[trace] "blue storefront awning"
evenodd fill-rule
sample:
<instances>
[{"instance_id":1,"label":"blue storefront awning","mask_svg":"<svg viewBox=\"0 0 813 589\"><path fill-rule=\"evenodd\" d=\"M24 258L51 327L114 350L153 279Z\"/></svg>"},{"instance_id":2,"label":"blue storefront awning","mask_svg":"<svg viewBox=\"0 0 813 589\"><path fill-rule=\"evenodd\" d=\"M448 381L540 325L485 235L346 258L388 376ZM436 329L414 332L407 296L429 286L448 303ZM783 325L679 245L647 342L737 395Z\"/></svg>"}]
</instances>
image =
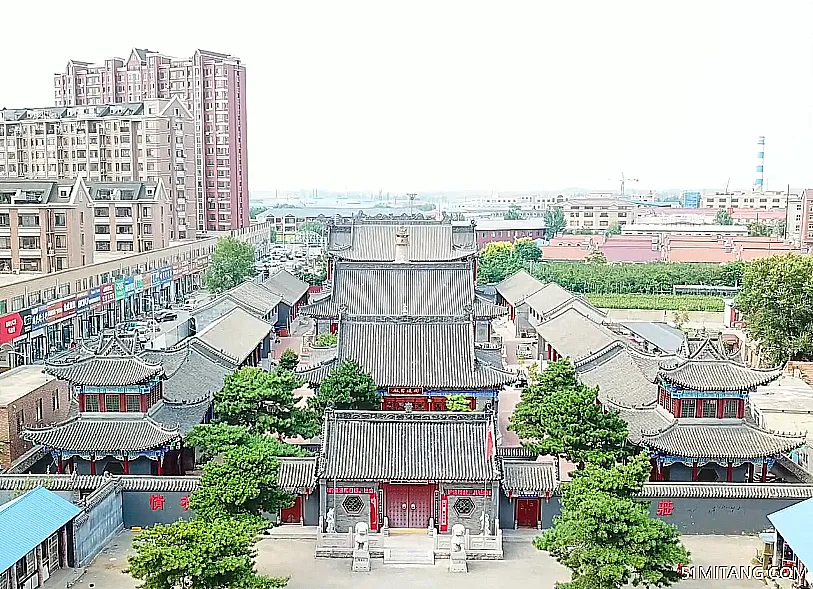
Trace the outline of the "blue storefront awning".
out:
<instances>
[{"instance_id":1,"label":"blue storefront awning","mask_svg":"<svg viewBox=\"0 0 813 589\"><path fill-rule=\"evenodd\" d=\"M0 506L0 573L6 570L80 513L81 509L58 495L42 487L38 487L7 503Z\"/></svg>"},{"instance_id":2,"label":"blue storefront awning","mask_svg":"<svg viewBox=\"0 0 813 589\"><path fill-rule=\"evenodd\" d=\"M773 525L798 558L809 570L813 569L813 528L811 524L813 520L813 499L808 499L767 516Z\"/></svg>"}]
</instances>

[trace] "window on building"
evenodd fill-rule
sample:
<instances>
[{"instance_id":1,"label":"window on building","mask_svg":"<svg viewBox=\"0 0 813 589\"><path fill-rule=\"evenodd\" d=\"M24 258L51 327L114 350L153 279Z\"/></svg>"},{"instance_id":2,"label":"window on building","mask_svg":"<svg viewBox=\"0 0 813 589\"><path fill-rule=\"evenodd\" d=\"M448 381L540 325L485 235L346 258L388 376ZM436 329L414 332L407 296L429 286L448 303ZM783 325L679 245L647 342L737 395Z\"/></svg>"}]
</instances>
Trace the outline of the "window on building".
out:
<instances>
[{"instance_id":1,"label":"window on building","mask_svg":"<svg viewBox=\"0 0 813 589\"><path fill-rule=\"evenodd\" d=\"M455 501L453 509L458 514L456 515L465 517L467 516L471 516L474 511L476 507L472 499L468 497L460 497Z\"/></svg>"},{"instance_id":2,"label":"window on building","mask_svg":"<svg viewBox=\"0 0 813 589\"><path fill-rule=\"evenodd\" d=\"M108 412L119 412L121 409L120 401L120 397L117 393L112 395L105 395L105 410Z\"/></svg>"},{"instance_id":3,"label":"window on building","mask_svg":"<svg viewBox=\"0 0 813 589\"><path fill-rule=\"evenodd\" d=\"M707 418L713 418L717 416L717 400L713 399L707 399L703 400L702 411L702 417Z\"/></svg>"},{"instance_id":4,"label":"window on building","mask_svg":"<svg viewBox=\"0 0 813 589\"><path fill-rule=\"evenodd\" d=\"M141 412L141 399L139 395L126 395L127 407L127 412Z\"/></svg>"},{"instance_id":5,"label":"window on building","mask_svg":"<svg viewBox=\"0 0 813 589\"><path fill-rule=\"evenodd\" d=\"M54 223L56 227L66 227L66 214L61 212L54 213Z\"/></svg>"},{"instance_id":6,"label":"window on building","mask_svg":"<svg viewBox=\"0 0 813 589\"><path fill-rule=\"evenodd\" d=\"M43 407L43 400L44 399L40 398L36 400L36 421L39 422L43 420L43 414L44 416Z\"/></svg>"},{"instance_id":7,"label":"window on building","mask_svg":"<svg viewBox=\"0 0 813 589\"><path fill-rule=\"evenodd\" d=\"M108 241L97 241L95 245L95 250L98 251L110 251L110 242Z\"/></svg>"},{"instance_id":8,"label":"window on building","mask_svg":"<svg viewBox=\"0 0 813 589\"><path fill-rule=\"evenodd\" d=\"M84 397L85 402L84 405L84 410L88 412L99 412L99 400L98 395L94 394L85 394Z\"/></svg>"},{"instance_id":9,"label":"window on building","mask_svg":"<svg viewBox=\"0 0 813 589\"><path fill-rule=\"evenodd\" d=\"M364 507L364 503L362 499L357 495L352 495L345 497L341 504L345 512L349 514L359 514L363 511Z\"/></svg>"},{"instance_id":10,"label":"window on building","mask_svg":"<svg viewBox=\"0 0 813 589\"><path fill-rule=\"evenodd\" d=\"M681 408L680 417L685 418L691 417L695 417L696 413L696 399L683 399L681 404Z\"/></svg>"},{"instance_id":11,"label":"window on building","mask_svg":"<svg viewBox=\"0 0 813 589\"><path fill-rule=\"evenodd\" d=\"M59 411L60 405L59 391L57 388L52 394L52 408L55 413L58 409Z\"/></svg>"},{"instance_id":12,"label":"window on building","mask_svg":"<svg viewBox=\"0 0 813 589\"><path fill-rule=\"evenodd\" d=\"M739 413L739 401L735 399L727 399L724 405L723 418L737 418Z\"/></svg>"}]
</instances>

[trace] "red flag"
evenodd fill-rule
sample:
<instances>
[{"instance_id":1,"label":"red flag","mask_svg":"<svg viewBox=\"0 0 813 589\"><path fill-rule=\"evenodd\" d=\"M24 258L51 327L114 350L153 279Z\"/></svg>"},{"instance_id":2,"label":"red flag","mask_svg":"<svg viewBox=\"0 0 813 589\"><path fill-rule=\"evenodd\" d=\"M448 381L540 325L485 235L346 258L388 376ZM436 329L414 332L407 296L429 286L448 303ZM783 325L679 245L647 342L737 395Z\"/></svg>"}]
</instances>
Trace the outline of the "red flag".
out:
<instances>
[{"instance_id":1,"label":"red flag","mask_svg":"<svg viewBox=\"0 0 813 589\"><path fill-rule=\"evenodd\" d=\"M485 457L487 461L493 456L494 452L494 444L493 423L489 423L487 430L485 452Z\"/></svg>"}]
</instances>

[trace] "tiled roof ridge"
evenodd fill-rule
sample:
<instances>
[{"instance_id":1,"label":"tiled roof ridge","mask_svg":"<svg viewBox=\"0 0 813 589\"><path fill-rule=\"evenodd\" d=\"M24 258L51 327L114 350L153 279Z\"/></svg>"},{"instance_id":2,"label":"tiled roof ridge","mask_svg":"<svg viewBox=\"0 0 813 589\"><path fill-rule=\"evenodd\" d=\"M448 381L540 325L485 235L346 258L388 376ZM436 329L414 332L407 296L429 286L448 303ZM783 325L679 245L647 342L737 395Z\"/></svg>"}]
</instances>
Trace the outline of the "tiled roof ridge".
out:
<instances>
[{"instance_id":1,"label":"tiled roof ridge","mask_svg":"<svg viewBox=\"0 0 813 589\"><path fill-rule=\"evenodd\" d=\"M428 422L465 422L488 423L493 420L493 412L489 410L473 412L427 412L415 411L411 412L401 411L377 411L355 410L333 410L326 412L325 424L331 420L336 421L405 421Z\"/></svg>"},{"instance_id":2,"label":"tiled roof ridge","mask_svg":"<svg viewBox=\"0 0 813 589\"><path fill-rule=\"evenodd\" d=\"M574 368L577 369L602 359L612 351L616 351L617 353L604 360L607 360L613 358L620 353L622 353L629 348L622 340L614 340L603 347L588 355L578 359L573 362ZM604 363L601 362L583 372L588 372L594 369Z\"/></svg>"},{"instance_id":3,"label":"tiled roof ridge","mask_svg":"<svg viewBox=\"0 0 813 589\"><path fill-rule=\"evenodd\" d=\"M618 409L628 411L650 411L657 410L661 405L655 400L645 405L639 406L635 406L618 400L617 398L609 396L604 396L604 403Z\"/></svg>"},{"instance_id":4,"label":"tiled roof ridge","mask_svg":"<svg viewBox=\"0 0 813 589\"><path fill-rule=\"evenodd\" d=\"M473 323L470 305L463 309L468 313L465 315L429 315L425 316L403 315L351 315L346 313L346 309L343 304L339 309L340 313L338 322L373 323L425 324L468 324Z\"/></svg>"},{"instance_id":5,"label":"tiled roof ridge","mask_svg":"<svg viewBox=\"0 0 813 589\"><path fill-rule=\"evenodd\" d=\"M189 348L192 353L197 353L206 358L220 365L225 368L235 369L234 362L231 358L221 352L195 336L184 339L185 346Z\"/></svg>"},{"instance_id":6,"label":"tiled roof ridge","mask_svg":"<svg viewBox=\"0 0 813 589\"><path fill-rule=\"evenodd\" d=\"M165 398L160 401L165 405L180 406L193 406L213 401L214 395L206 393L190 399L170 400Z\"/></svg>"},{"instance_id":7,"label":"tiled roof ridge","mask_svg":"<svg viewBox=\"0 0 813 589\"><path fill-rule=\"evenodd\" d=\"M708 418L676 418L669 426L661 430L645 430L640 433L642 438L658 436L680 426L703 425L712 427L719 426L744 426L749 429L765 434L790 440L794 440L803 443L806 438L806 433L792 432L781 432L761 427L751 422L744 418L728 418L724 419Z\"/></svg>"},{"instance_id":8,"label":"tiled roof ridge","mask_svg":"<svg viewBox=\"0 0 813 589\"><path fill-rule=\"evenodd\" d=\"M436 269L441 270L470 270L472 265L470 260L449 260L437 261L425 260L410 262L369 261L340 259L335 262L337 272L340 268L346 270L432 270Z\"/></svg>"},{"instance_id":9,"label":"tiled roof ridge","mask_svg":"<svg viewBox=\"0 0 813 589\"><path fill-rule=\"evenodd\" d=\"M669 372L677 370L689 364L703 364L726 365L733 365L736 367L741 368L758 373L772 373L777 372L782 373L784 367L780 366L769 368L756 368L728 359L708 359L684 358L682 362L673 368L663 368L662 370Z\"/></svg>"},{"instance_id":10,"label":"tiled roof ridge","mask_svg":"<svg viewBox=\"0 0 813 589\"><path fill-rule=\"evenodd\" d=\"M57 429L82 419L83 414L81 413L71 416L64 420L56 423L47 424L43 425L36 425L26 426L24 431L46 431L52 429Z\"/></svg>"}]
</instances>

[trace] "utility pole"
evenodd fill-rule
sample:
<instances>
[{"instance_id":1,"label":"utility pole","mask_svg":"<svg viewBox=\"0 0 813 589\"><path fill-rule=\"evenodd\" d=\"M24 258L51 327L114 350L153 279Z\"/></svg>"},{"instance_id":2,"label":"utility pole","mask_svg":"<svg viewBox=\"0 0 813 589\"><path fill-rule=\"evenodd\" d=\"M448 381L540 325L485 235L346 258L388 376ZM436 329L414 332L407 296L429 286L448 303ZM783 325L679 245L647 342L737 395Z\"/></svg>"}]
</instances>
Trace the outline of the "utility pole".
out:
<instances>
[{"instance_id":1,"label":"utility pole","mask_svg":"<svg viewBox=\"0 0 813 589\"><path fill-rule=\"evenodd\" d=\"M625 176L623 172L622 171L621 178L621 193L622 199L625 195L625 183L628 182L637 182L640 180L633 178L625 178Z\"/></svg>"},{"instance_id":2,"label":"utility pole","mask_svg":"<svg viewBox=\"0 0 813 589\"><path fill-rule=\"evenodd\" d=\"M417 195L417 193L407 193L408 199L409 197L410 209L410 216L413 215L414 211L413 212L414 201Z\"/></svg>"}]
</instances>

